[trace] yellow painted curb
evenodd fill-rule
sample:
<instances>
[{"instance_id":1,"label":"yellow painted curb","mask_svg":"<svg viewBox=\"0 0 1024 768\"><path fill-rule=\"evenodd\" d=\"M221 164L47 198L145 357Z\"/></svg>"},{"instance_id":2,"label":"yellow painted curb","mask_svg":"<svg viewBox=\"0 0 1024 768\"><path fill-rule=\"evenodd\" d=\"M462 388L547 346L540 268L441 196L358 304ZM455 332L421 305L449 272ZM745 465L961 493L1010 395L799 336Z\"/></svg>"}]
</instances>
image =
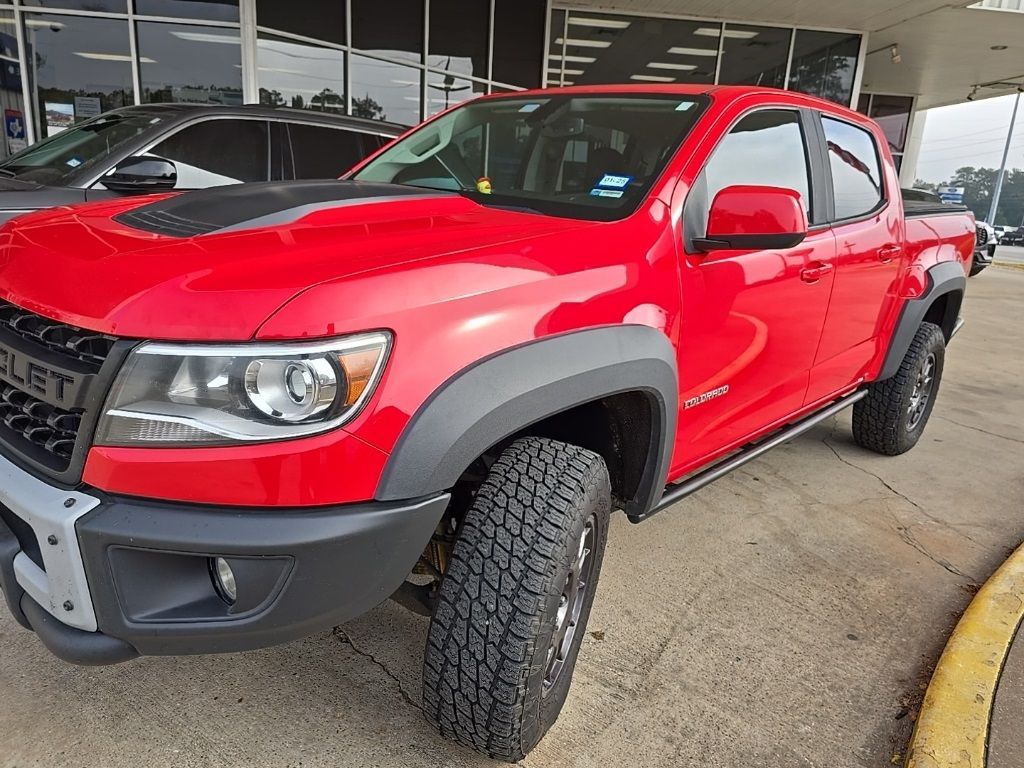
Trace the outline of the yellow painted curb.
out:
<instances>
[{"instance_id":1,"label":"yellow painted curb","mask_svg":"<svg viewBox=\"0 0 1024 768\"><path fill-rule=\"evenodd\" d=\"M938 662L925 696L908 752L906 768L983 768L986 760L988 733L997 684L1009 649L1024 614L1024 545L1016 550L979 591L959 621Z\"/></svg>"}]
</instances>

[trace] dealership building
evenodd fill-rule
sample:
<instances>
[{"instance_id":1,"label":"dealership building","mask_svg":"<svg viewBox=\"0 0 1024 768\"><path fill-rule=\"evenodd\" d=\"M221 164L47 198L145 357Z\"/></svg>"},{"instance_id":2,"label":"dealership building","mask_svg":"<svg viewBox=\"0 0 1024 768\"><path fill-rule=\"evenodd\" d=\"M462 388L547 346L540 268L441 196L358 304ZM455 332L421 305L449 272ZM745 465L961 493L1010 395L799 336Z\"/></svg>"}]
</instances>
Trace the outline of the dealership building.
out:
<instances>
[{"instance_id":1,"label":"dealership building","mask_svg":"<svg viewBox=\"0 0 1024 768\"><path fill-rule=\"evenodd\" d=\"M609 83L713 83L773 86L818 95L856 108L876 118L884 128L906 184L913 180L923 121L914 116L930 107L1011 93L1024 82L1024 0L985 0L978 2L861 0L857 3L799 2L795 0L566 0L136 0L23 0L0 4L0 44L4 63L0 84L6 135L0 157L105 110L135 103L174 101L266 104L350 114L411 124L476 95L524 88Z\"/></svg>"}]
</instances>

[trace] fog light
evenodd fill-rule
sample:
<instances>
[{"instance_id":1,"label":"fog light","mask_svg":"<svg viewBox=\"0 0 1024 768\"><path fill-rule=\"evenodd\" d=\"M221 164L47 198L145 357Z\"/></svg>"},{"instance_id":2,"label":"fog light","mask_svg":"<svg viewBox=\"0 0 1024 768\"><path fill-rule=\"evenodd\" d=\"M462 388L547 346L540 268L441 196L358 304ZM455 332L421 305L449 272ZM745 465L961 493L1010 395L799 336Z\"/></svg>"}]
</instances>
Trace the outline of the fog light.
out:
<instances>
[{"instance_id":1,"label":"fog light","mask_svg":"<svg viewBox=\"0 0 1024 768\"><path fill-rule=\"evenodd\" d=\"M237 587L233 571L228 562L223 557L211 558L210 565L211 575L215 589L221 598L229 604L234 604L237 599Z\"/></svg>"}]
</instances>

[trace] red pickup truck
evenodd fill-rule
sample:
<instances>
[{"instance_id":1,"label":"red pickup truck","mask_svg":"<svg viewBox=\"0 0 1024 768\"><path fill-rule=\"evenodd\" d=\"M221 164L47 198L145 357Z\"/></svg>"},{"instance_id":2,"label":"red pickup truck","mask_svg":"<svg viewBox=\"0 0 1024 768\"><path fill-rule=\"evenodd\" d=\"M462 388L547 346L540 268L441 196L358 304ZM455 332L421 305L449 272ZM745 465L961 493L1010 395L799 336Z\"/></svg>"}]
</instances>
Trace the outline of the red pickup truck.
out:
<instances>
[{"instance_id":1,"label":"red pickup truck","mask_svg":"<svg viewBox=\"0 0 1024 768\"><path fill-rule=\"evenodd\" d=\"M423 710L442 733L495 757L515 762L537 744L563 706L595 592L613 509L637 523L852 404L854 439L868 450L896 456L916 444L935 404L946 345L956 332L976 230L970 215L938 206L906 214L885 137L873 121L834 104L789 92L743 87L612 87L526 92L480 99L448 112L400 138L340 181L265 183L107 202L28 215L0 229L0 582L11 612L57 656L81 664L115 663L141 655L242 651L324 631L393 596L431 613L424 668Z\"/></svg>"}]
</instances>

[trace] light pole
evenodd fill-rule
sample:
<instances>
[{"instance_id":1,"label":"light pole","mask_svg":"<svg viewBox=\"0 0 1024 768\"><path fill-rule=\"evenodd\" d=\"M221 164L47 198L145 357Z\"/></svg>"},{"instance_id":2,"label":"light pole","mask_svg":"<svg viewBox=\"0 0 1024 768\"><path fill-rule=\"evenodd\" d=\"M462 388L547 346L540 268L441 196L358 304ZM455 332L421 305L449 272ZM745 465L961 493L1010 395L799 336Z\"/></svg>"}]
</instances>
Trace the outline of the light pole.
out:
<instances>
[{"instance_id":1,"label":"light pole","mask_svg":"<svg viewBox=\"0 0 1024 768\"><path fill-rule=\"evenodd\" d=\"M1015 124L1021 97L1022 87L1018 88L1012 113L999 171L987 221L989 225L994 226L1003 184L1009 152L1014 133Z\"/></svg>"}]
</instances>

